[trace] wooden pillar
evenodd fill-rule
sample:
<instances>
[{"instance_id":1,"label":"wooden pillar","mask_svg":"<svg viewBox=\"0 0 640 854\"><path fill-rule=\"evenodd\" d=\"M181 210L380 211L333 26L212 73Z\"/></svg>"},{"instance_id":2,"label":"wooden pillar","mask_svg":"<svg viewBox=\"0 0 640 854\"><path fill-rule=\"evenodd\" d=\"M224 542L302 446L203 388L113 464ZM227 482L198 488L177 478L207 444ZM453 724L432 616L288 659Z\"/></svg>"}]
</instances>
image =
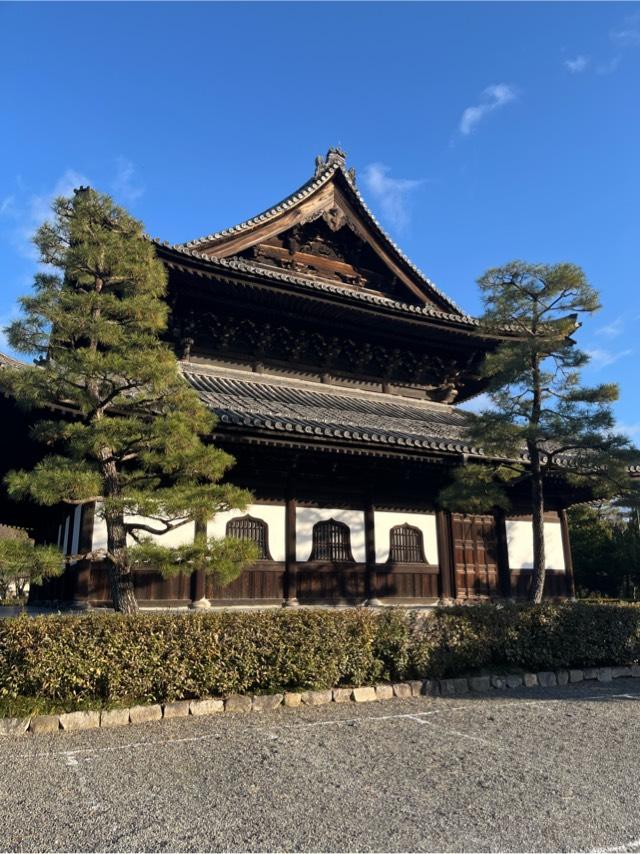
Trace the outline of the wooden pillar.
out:
<instances>
[{"instance_id":1,"label":"wooden pillar","mask_svg":"<svg viewBox=\"0 0 640 854\"><path fill-rule=\"evenodd\" d=\"M204 569L197 569L192 572L191 577L191 608L199 610L207 609L211 607L210 601L206 598L206 575ZM207 534L207 520L200 518L195 521L195 530L194 539L206 538Z\"/></svg>"},{"instance_id":2,"label":"wooden pillar","mask_svg":"<svg viewBox=\"0 0 640 854\"><path fill-rule=\"evenodd\" d=\"M71 607L84 609L88 608L91 595L91 561L87 558L79 558L75 566L75 588ZM78 541L78 555L84 555L91 551L95 518L95 503L83 505L80 520L80 529Z\"/></svg>"},{"instance_id":3,"label":"wooden pillar","mask_svg":"<svg viewBox=\"0 0 640 854\"><path fill-rule=\"evenodd\" d=\"M575 586L573 565L571 549L567 511L563 509L559 511L565 568L566 586L568 596L575 599Z\"/></svg>"},{"instance_id":4,"label":"wooden pillar","mask_svg":"<svg viewBox=\"0 0 640 854\"><path fill-rule=\"evenodd\" d=\"M436 522L439 562L439 586L440 600L449 601L456 597L455 582L453 544L450 515L447 511L436 511Z\"/></svg>"},{"instance_id":5,"label":"wooden pillar","mask_svg":"<svg viewBox=\"0 0 640 854\"><path fill-rule=\"evenodd\" d=\"M287 496L285 512L285 606L290 607L297 607L299 603L297 596L297 566L296 543L296 517L297 503L290 488Z\"/></svg>"},{"instance_id":6,"label":"wooden pillar","mask_svg":"<svg viewBox=\"0 0 640 854\"><path fill-rule=\"evenodd\" d=\"M365 601L368 606L380 606L381 602L377 597L377 590L375 574L376 559L375 548L375 517L373 503L369 500L365 504L364 518L365 540Z\"/></svg>"},{"instance_id":7,"label":"wooden pillar","mask_svg":"<svg viewBox=\"0 0 640 854\"><path fill-rule=\"evenodd\" d=\"M495 513L495 527L496 537L498 574L501 593L502 597L509 599L512 597L511 575L509 566L508 543L506 525L506 514L504 510L497 510Z\"/></svg>"}]
</instances>

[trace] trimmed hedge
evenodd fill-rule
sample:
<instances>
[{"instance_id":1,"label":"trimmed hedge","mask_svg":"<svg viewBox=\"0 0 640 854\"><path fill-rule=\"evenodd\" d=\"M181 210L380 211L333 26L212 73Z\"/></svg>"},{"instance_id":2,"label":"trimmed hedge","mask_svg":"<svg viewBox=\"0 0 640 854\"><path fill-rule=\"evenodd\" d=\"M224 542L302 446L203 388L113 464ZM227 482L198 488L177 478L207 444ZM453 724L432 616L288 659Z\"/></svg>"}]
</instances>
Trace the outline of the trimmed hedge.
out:
<instances>
[{"instance_id":1,"label":"trimmed hedge","mask_svg":"<svg viewBox=\"0 0 640 854\"><path fill-rule=\"evenodd\" d=\"M49 616L0 619L0 700L30 697L72 707L88 702L106 705L137 701L159 702L236 693L265 693L428 677L449 677L491 669L530 670L630 664L640 661L640 606L568 603L536 606L484 605L438 609L425 616L395 608L382 612L359 609L341 611L319 610L118 615L113 613L92 613L80 616Z\"/></svg>"}]
</instances>

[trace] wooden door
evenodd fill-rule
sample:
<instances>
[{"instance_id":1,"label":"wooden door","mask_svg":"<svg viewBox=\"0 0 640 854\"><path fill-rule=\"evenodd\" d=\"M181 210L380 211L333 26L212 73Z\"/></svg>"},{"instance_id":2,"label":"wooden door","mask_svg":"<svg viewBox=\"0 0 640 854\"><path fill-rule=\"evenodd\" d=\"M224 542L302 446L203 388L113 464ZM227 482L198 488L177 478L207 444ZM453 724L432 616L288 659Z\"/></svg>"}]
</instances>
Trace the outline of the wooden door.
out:
<instances>
[{"instance_id":1,"label":"wooden door","mask_svg":"<svg viewBox=\"0 0 640 854\"><path fill-rule=\"evenodd\" d=\"M483 598L500 596L498 569L496 529L496 521L492 515L471 515L453 513L452 518L452 527L454 550L455 574L455 594L457 599Z\"/></svg>"}]
</instances>

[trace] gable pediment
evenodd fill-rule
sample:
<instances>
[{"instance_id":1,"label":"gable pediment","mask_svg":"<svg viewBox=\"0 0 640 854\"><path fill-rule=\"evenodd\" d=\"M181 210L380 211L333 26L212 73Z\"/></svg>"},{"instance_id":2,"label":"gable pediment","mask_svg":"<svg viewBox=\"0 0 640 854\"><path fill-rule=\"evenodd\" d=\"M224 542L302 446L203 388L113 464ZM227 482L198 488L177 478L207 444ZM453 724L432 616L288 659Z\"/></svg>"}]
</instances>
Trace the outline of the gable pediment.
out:
<instances>
[{"instance_id":1,"label":"gable pediment","mask_svg":"<svg viewBox=\"0 0 640 854\"><path fill-rule=\"evenodd\" d=\"M221 232L180 245L212 258L225 259L237 258L270 268L277 267L299 275L384 295L405 303L430 307L459 314L459 308L413 266L378 224L355 187L353 170L346 171L343 152L331 149L326 160L320 159L314 177L281 203L243 223Z\"/></svg>"},{"instance_id":2,"label":"gable pediment","mask_svg":"<svg viewBox=\"0 0 640 854\"><path fill-rule=\"evenodd\" d=\"M359 235L339 208L335 207L319 213L307 222L299 223L284 231L255 244L240 252L238 256L254 262L353 288L371 291L394 299L421 305L425 302L408 289L384 262L367 241Z\"/></svg>"}]
</instances>

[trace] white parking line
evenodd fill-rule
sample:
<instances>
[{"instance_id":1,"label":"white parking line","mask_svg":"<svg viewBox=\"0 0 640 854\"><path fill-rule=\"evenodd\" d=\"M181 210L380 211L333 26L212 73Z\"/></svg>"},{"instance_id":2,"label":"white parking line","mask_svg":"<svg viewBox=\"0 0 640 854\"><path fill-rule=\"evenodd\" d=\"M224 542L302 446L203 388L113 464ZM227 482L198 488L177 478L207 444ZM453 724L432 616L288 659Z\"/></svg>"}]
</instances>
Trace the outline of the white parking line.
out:
<instances>
[{"instance_id":1,"label":"white parking line","mask_svg":"<svg viewBox=\"0 0 640 854\"><path fill-rule=\"evenodd\" d=\"M101 809L101 804L96 797L94 788L89 784L81 767L77 759L69 752L63 754L66 766L70 768L74 776L77 780L79 789L82 797L88 802L90 812L95 813Z\"/></svg>"},{"instance_id":2,"label":"white parking line","mask_svg":"<svg viewBox=\"0 0 640 854\"><path fill-rule=\"evenodd\" d=\"M438 722L422 718L417 715L413 716L410 715L409 718L420 724L436 726L438 728L438 732L454 736L457 738L461 738L475 741L491 747L498 750L502 750L504 748L497 743L486 739L446 727L441 726Z\"/></svg>"},{"instance_id":3,"label":"white parking line","mask_svg":"<svg viewBox=\"0 0 640 854\"><path fill-rule=\"evenodd\" d=\"M592 849L588 854L626 854L626 852L633 852L640 851L640 839L635 839L618 846Z\"/></svg>"},{"instance_id":4,"label":"white parking line","mask_svg":"<svg viewBox=\"0 0 640 854\"><path fill-rule=\"evenodd\" d=\"M331 718L318 721L304 721L292 723L278 722L270 722L269 727L255 726L248 726L244 729L257 732L272 732L278 729L302 729L349 724L372 724L396 720L409 720L422 723L436 723L422 719L430 717L446 715L472 708L467 701L462 705L434 708L420 712L402 713L383 715L363 715L346 718ZM125 744L100 747L83 747L69 750L55 750L47 752L18 754L14 758L46 758L57 755L70 756L81 754L91 754L106 753L165 745L194 743L221 738L220 731L196 736L190 736L130 742ZM521 697L515 697L504 702L490 702L486 708L490 709L512 707L515 702L524 707L552 708L555 703L566 702L601 701L615 699L640 700L640 694L625 694L605 694L571 697L548 698L537 700L526 700ZM450 730L452 734L496 746L496 744L471 735ZM229 717L210 719L217 723L228 722ZM480 694L471 698L477 700L488 699ZM258 724L257 715L253 720Z\"/></svg>"}]
</instances>

